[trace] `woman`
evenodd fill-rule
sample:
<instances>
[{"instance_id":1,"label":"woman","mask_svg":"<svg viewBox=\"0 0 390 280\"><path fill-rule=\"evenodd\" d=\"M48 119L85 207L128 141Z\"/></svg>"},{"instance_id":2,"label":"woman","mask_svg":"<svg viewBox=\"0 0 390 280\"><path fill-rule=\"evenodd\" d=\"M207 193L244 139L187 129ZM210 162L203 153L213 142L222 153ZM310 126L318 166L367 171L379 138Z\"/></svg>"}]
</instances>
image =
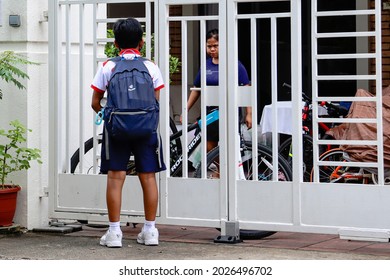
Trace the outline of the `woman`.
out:
<instances>
[{"instance_id":1,"label":"woman","mask_svg":"<svg viewBox=\"0 0 390 280\"><path fill-rule=\"evenodd\" d=\"M218 29L214 29L209 31L206 35L206 49L208 57L206 61L206 84L209 86L219 86L219 42ZM207 151L210 151L218 145L219 137L219 126L218 121L216 121L207 126ZM240 86L246 86L250 84L247 72L245 68L239 60L238 63L238 78ZM191 109L200 96L200 91L193 90L195 91L191 91L187 104L188 111ZM245 121L249 130L252 126L252 112L251 107L247 107ZM194 87L201 87L201 74L199 69L196 77L194 81ZM213 106L207 106L207 114L219 107ZM182 118L179 120L182 121Z\"/></svg>"}]
</instances>

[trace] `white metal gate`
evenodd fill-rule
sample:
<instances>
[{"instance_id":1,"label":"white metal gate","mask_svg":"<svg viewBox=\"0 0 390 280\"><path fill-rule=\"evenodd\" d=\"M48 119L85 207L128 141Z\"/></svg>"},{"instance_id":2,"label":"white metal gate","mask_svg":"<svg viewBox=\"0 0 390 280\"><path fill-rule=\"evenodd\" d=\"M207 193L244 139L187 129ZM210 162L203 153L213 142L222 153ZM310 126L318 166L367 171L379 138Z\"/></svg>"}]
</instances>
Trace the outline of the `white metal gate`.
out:
<instances>
[{"instance_id":1,"label":"white metal gate","mask_svg":"<svg viewBox=\"0 0 390 280\"><path fill-rule=\"evenodd\" d=\"M159 175L160 198L157 222L168 224L219 227L225 231L225 222L232 222L244 229L333 233L358 238L377 237L389 238L390 221L385 214L390 210L387 201L390 196L390 190L384 183L382 114L382 107L377 105L378 140L362 142L368 145L378 145L378 161L375 165L378 169L379 184L374 186L320 183L317 178L313 183L303 182L303 167L301 107L302 77L302 42L301 1L219 1L205 0L201 1L171 0L162 1L96 0L50 1L51 117L50 133L52 145L50 149L51 171L51 218L85 220L97 222L107 222L105 199L105 176L98 174L99 138L101 127L94 125L94 115L90 107L90 83L98 64L106 59L104 49L107 42L113 42L106 35L107 26L116 21L116 17L107 17L108 5L137 3L144 16L136 16L146 28L146 57L153 57L162 70L166 86L161 95L161 114L160 129L163 139L166 164L172 167L169 136L169 117L172 113L172 93L175 86L169 84L169 58L172 40L180 40L181 77L178 96L182 101L179 111L183 114L183 123L189 123L186 103L198 56L201 72L205 73L205 35L210 26L219 28L219 86L207 86L203 73L200 105L202 121L206 119L205 106L218 105L220 113L219 179L206 178L206 164L202 165L202 178L192 178L188 153L183 153L181 175L173 177L168 171ZM311 2L313 104L323 101L341 101L339 96L319 96L318 83L323 80L376 80L377 96L371 99L381 105L381 2L376 0L374 9L364 8L346 11L325 11L318 9L317 0ZM262 84L257 80L263 68L257 63L263 54L258 52L260 32L269 32L271 117L272 128L270 145L273 155L277 155L279 138L278 89L280 81L278 77L278 34L285 31L278 25L281 20L290 21L291 83L291 127L293 158L293 181L281 181L276 171L268 181L262 181L256 170L250 180L241 180L237 174L240 144L237 136L239 119L237 109L251 105L253 112L253 124L260 123L258 100ZM329 59L375 59L376 67L375 75L365 74L342 76L323 75L317 71L319 62ZM348 54L328 54L318 53L318 40L334 37L375 38L375 52ZM317 24L321 17L362 16L375 18L374 31L320 33ZM142 192L136 176L128 176L125 183L122 222L143 222ZM250 73L251 86L239 88L237 73L240 43L239 38L241 22L246 22L250 30L250 65L245 65ZM242 7L273 2L287 5L288 9L275 11L248 11ZM255 126L248 134L253 147L263 145L261 131ZM318 159L318 145L328 143L314 136L314 175L322 164ZM186 147L194 141L184 125L181 146ZM319 113L317 107L313 105L314 135L318 134ZM205 141L201 141L201 162L206 162L207 157ZM172 33L172 24L179 29L179 38ZM270 167L276 170L279 162L275 157ZM172 7L182 7L179 16L172 11ZM253 151L252 158L255 163L262 159ZM354 101L354 97L344 97L343 101ZM206 132L202 128L201 137L205 140ZM335 123L341 120L326 120ZM91 156L83 156L88 151Z\"/></svg>"}]
</instances>

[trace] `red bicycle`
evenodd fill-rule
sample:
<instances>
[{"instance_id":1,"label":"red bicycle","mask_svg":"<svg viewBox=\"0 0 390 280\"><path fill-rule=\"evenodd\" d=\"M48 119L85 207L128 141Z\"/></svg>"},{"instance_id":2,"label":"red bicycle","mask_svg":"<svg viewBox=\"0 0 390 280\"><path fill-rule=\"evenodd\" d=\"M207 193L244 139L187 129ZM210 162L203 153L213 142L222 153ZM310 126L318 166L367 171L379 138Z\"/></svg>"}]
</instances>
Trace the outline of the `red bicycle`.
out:
<instances>
[{"instance_id":1,"label":"red bicycle","mask_svg":"<svg viewBox=\"0 0 390 280\"><path fill-rule=\"evenodd\" d=\"M302 93L302 100L305 102L302 110L302 124L303 132L302 130L303 143L302 147L303 153L303 167L304 171L303 178L305 182L309 182L311 178L311 171L313 167L313 139L312 134L313 130L312 113L312 99L303 92ZM345 117L348 113L348 109L339 105L327 102L320 102L318 105L326 111L326 117L335 118ZM292 169L292 136L288 136L279 146L279 154L286 158ZM322 122L319 122L319 139L329 139L332 137L326 134L326 132L336 125ZM334 147L330 145L321 145L319 148L320 154ZM291 88L290 84L284 83L283 87Z\"/></svg>"}]
</instances>

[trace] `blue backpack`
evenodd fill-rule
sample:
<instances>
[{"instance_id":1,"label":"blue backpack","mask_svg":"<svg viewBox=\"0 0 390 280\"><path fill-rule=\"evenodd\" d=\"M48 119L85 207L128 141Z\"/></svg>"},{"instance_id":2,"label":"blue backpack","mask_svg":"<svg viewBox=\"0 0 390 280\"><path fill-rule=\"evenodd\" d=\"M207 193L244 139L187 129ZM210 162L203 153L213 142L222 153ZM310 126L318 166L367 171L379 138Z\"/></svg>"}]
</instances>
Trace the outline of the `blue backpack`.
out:
<instances>
[{"instance_id":1,"label":"blue backpack","mask_svg":"<svg viewBox=\"0 0 390 280\"><path fill-rule=\"evenodd\" d=\"M107 103L104 110L105 129L109 137L121 140L131 140L145 138L157 131L159 120L159 104L156 99L153 82L149 72L144 63L144 58L140 57L136 57L132 60L127 60L120 57L112 59L116 64L109 82L107 92Z\"/></svg>"}]
</instances>

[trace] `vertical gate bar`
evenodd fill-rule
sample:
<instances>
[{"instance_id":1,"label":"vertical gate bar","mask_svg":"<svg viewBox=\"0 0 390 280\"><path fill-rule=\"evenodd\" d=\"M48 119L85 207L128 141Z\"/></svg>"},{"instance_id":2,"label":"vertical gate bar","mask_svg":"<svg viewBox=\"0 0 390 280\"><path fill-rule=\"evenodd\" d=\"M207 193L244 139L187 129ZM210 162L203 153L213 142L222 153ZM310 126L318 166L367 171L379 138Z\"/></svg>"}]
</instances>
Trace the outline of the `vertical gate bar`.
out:
<instances>
[{"instance_id":1,"label":"vertical gate bar","mask_svg":"<svg viewBox=\"0 0 390 280\"><path fill-rule=\"evenodd\" d=\"M258 140L257 133L258 135L257 126L258 121L257 114L257 87L258 89L257 73L257 21L255 18L251 18L251 57L251 76L252 74L251 81L251 92L252 114L252 131L251 135L252 139L252 160L254 168L253 169L253 175L252 180L258 181L258 168L255 167L258 166Z\"/></svg>"},{"instance_id":2,"label":"vertical gate bar","mask_svg":"<svg viewBox=\"0 0 390 280\"><path fill-rule=\"evenodd\" d=\"M272 127L273 131L272 132L272 144L273 170L278 170L278 149L279 141L278 130L278 116L277 112L278 90L277 81L278 83L277 55L278 50L277 33L277 22L276 17L272 16L271 19L271 76L272 108L272 118L273 122ZM278 172L273 172L273 181L278 181Z\"/></svg>"},{"instance_id":3,"label":"vertical gate bar","mask_svg":"<svg viewBox=\"0 0 390 280\"><path fill-rule=\"evenodd\" d=\"M151 22L150 17L151 19L151 6L150 8L151 3L149 0L147 1L145 1L145 23L146 41L145 39L146 46L146 50L145 54L147 58L152 58L151 50L152 46L151 39L152 31ZM155 61L158 61L158 55L157 57L158 51L158 50L159 49L155 49L154 58ZM155 39L156 40L158 40L158 38L156 38L157 34L157 32L154 33ZM158 46L154 46L156 47L158 48Z\"/></svg>"},{"instance_id":4,"label":"vertical gate bar","mask_svg":"<svg viewBox=\"0 0 390 280\"><path fill-rule=\"evenodd\" d=\"M93 59L93 73L96 73L97 67L97 30L99 26L97 22L97 10L99 3L98 5L97 3L93 5L93 39L92 37L93 43L92 47L93 55L92 53ZM97 126L95 123L93 126L93 174L97 174Z\"/></svg>"},{"instance_id":5,"label":"vertical gate bar","mask_svg":"<svg viewBox=\"0 0 390 280\"><path fill-rule=\"evenodd\" d=\"M206 38L205 40L206 32L206 22L204 19L200 21L200 56L201 64L200 62L201 68L201 90L202 92L200 96L201 98L201 138L203 139L200 146L201 148L201 162L204 164L201 164L201 170L202 178L207 178L207 155L206 144L207 140L206 133L206 97L207 93L206 84L207 86L206 79Z\"/></svg>"},{"instance_id":6,"label":"vertical gate bar","mask_svg":"<svg viewBox=\"0 0 390 280\"><path fill-rule=\"evenodd\" d=\"M291 1L291 53L293 54L291 58L291 75L292 85L291 91L293 120L301 120L302 116L302 78L302 42L301 5L301 0L297 1ZM293 157L293 166L297 167L292 169L294 178L299 178L299 182L303 182L303 153L302 149L303 145L302 128L302 121L292 121L292 134L295 145L293 144L292 154L297 156ZM298 199L299 195L298 193L294 199ZM297 183L297 179L292 181ZM298 186L295 183L294 186Z\"/></svg>"},{"instance_id":7,"label":"vertical gate bar","mask_svg":"<svg viewBox=\"0 0 390 280\"><path fill-rule=\"evenodd\" d=\"M48 151L49 162L54 163L48 165L49 169L49 199L48 208L49 216L54 213L58 200L57 183L60 164L60 152L61 150L59 146L59 130L60 116L58 92L59 92L61 81L60 76L59 63L61 51L60 50L60 44L59 19L61 10L57 0L53 1L49 1L48 6L49 13L50 15L48 19L49 23L49 51L48 53L49 57L49 81L49 92L54 93L49 95L49 153Z\"/></svg>"},{"instance_id":8,"label":"vertical gate bar","mask_svg":"<svg viewBox=\"0 0 390 280\"><path fill-rule=\"evenodd\" d=\"M227 130L228 139L226 147L228 162L230 162L227 167L228 173L226 174L227 180L227 190L225 196L227 195L227 221L236 221L238 216L237 211L238 211L237 207L237 170L238 156L235 150L239 148L239 140L237 136L238 130L238 120L237 107L238 101L237 97L238 77L238 54L237 50L238 44L237 28L238 22L237 16L238 12L237 7L237 1L233 0L232 1L228 1L229 5L227 8L227 18L229 19L226 24L228 31L226 45L232 47L226 48L226 55L222 59L227 60L229 58L229 64L227 64L228 69L226 82L228 91L227 98L227 112L231 112L227 116L228 123Z\"/></svg>"},{"instance_id":9,"label":"vertical gate bar","mask_svg":"<svg viewBox=\"0 0 390 280\"><path fill-rule=\"evenodd\" d=\"M317 8L317 0L312 0L311 19L311 34L312 50L311 54L312 72L312 100L317 100L318 96L318 76L317 53L318 53L317 42L318 38L317 37ZM319 164L318 166L319 158L318 149L317 145L318 141L318 125L314 118L313 129L313 176L314 182L319 183Z\"/></svg>"},{"instance_id":10,"label":"vertical gate bar","mask_svg":"<svg viewBox=\"0 0 390 280\"><path fill-rule=\"evenodd\" d=\"M297 168L293 168L293 191L292 195L293 215L293 222L296 226L301 224L301 201L300 184L303 180L303 153L302 149L303 145L301 114L302 70L302 45L301 30L302 32L301 0L296 1L291 1L291 54L292 52L291 61L291 78L292 84L291 95L292 99L293 129L293 137L295 134L298 145L293 145L293 155L299 155L294 157L293 158L293 165ZM300 178L299 181L294 178Z\"/></svg>"},{"instance_id":11,"label":"vertical gate bar","mask_svg":"<svg viewBox=\"0 0 390 280\"><path fill-rule=\"evenodd\" d=\"M84 105L83 99L84 95L82 94L84 85L84 20L83 22L84 16L84 10L85 6L82 2L79 6L79 26L80 24L79 31L79 69L79 123L80 127L79 128L79 138L80 136L79 143L80 151L79 159L80 157L79 166L80 173L82 173L84 164L84 139L83 135L84 129L83 121Z\"/></svg>"},{"instance_id":12,"label":"vertical gate bar","mask_svg":"<svg viewBox=\"0 0 390 280\"><path fill-rule=\"evenodd\" d=\"M376 56L375 60L376 70L376 96L377 98L376 103L377 111L376 109L377 123L377 136L378 144L377 149L378 171L378 180L379 185L384 185L384 152L383 129L382 90L382 24L381 15L382 9L380 0L375 0L375 46Z\"/></svg>"},{"instance_id":13,"label":"vertical gate bar","mask_svg":"<svg viewBox=\"0 0 390 280\"><path fill-rule=\"evenodd\" d=\"M71 5L65 5L65 22L66 20L65 26L66 30L65 31L66 49L65 60L66 66L65 64L66 69L65 74L65 107L66 105L65 118L66 122L65 129L65 154L66 170L70 171L70 155L69 157L70 145L70 103L71 81L71 74L70 67L71 60L70 58L71 54L71 50L70 27L71 29L70 22L70 13Z\"/></svg>"},{"instance_id":14,"label":"vertical gate bar","mask_svg":"<svg viewBox=\"0 0 390 280\"><path fill-rule=\"evenodd\" d=\"M155 45L158 45L159 52L163 53L157 61L162 73L164 82L166 86L162 90L164 94L160 95L160 107L163 113L169 111L169 64L165 58L169 50L168 40L167 39L169 35L167 30L168 18L167 16L166 18L168 5L165 0L155 0L155 32L160 34L159 38L155 38ZM165 218L167 217L168 201L169 194L167 177L170 177L170 152L164 152L164 160L168 167L167 171L160 173L159 178L160 201L159 206L160 212L160 216ZM167 117L163 118L160 118L160 132L162 132L162 142L164 151L170 151L169 141L167 141L169 133L169 125L167 125ZM161 17L157 15L165 15Z\"/></svg>"},{"instance_id":15,"label":"vertical gate bar","mask_svg":"<svg viewBox=\"0 0 390 280\"><path fill-rule=\"evenodd\" d=\"M182 135L183 139L182 144L182 153L183 157L182 166L182 175L184 178L188 178L188 155L187 151L188 141L188 131L187 127L188 121L188 116L187 99L188 99L187 95L188 73L187 69L188 57L188 44L187 40L188 32L188 26L187 21L183 20L181 23L181 31L182 51L181 58L182 60L181 69L186 69L182 73L182 90L181 94L182 102L182 130L183 134Z\"/></svg>"},{"instance_id":16,"label":"vertical gate bar","mask_svg":"<svg viewBox=\"0 0 390 280\"><path fill-rule=\"evenodd\" d=\"M227 152L229 151L228 147L229 141L226 139L230 139L227 133L230 133L229 128L232 128L227 123L229 109L227 107L227 103L229 105L228 96L232 94L228 86L229 79L228 78L228 60L227 49L229 45L228 42L227 25L228 1L218 1L218 12L219 20L218 18L219 38L219 83L218 102L219 108L219 147L220 145L219 154L219 160L220 162L219 171L220 177L219 182L220 212L220 220L222 221L226 219L228 215L227 198L228 200L230 189L230 183L228 176L228 161ZM234 116L236 111L232 111Z\"/></svg>"}]
</instances>

